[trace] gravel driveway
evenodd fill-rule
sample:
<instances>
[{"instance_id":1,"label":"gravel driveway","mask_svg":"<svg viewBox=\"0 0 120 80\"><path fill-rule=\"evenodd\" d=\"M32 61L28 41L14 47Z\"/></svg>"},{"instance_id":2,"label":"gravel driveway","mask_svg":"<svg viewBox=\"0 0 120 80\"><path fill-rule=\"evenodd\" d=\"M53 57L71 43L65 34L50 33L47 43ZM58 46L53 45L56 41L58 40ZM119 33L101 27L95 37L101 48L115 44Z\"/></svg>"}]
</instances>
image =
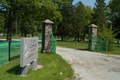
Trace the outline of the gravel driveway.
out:
<instances>
[{"instance_id":1,"label":"gravel driveway","mask_svg":"<svg viewBox=\"0 0 120 80\"><path fill-rule=\"evenodd\" d=\"M73 70L74 68L76 80L79 80L81 77L81 80L120 80L120 56L118 55L111 55L98 53L94 52L86 51L71 49L69 48L57 47L57 54L58 54L64 58L62 59L65 59L70 65L71 63Z\"/></svg>"}]
</instances>

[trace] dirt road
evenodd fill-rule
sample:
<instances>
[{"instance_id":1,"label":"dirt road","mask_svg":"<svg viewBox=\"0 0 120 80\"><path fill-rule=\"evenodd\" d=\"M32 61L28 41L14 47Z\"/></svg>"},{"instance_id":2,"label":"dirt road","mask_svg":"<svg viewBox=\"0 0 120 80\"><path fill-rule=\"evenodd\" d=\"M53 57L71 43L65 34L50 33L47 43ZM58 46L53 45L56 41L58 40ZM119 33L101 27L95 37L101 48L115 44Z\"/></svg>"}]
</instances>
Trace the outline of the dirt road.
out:
<instances>
[{"instance_id":1,"label":"dirt road","mask_svg":"<svg viewBox=\"0 0 120 80\"><path fill-rule=\"evenodd\" d=\"M62 59L64 59L69 63L71 64L73 69L74 69L75 73L76 80L79 80L81 77L81 80L120 80L120 55L111 55L99 53L87 51L77 50L68 48L58 47L57 48L57 54L58 54L64 58Z\"/></svg>"}]
</instances>

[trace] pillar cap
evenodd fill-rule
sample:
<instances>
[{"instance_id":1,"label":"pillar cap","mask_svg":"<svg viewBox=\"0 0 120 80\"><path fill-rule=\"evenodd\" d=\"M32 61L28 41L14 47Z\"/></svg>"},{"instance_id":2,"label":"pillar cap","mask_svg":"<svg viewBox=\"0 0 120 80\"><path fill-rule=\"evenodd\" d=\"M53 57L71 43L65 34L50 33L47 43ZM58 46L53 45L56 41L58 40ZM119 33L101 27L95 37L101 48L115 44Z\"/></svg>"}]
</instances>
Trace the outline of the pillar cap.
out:
<instances>
[{"instance_id":1,"label":"pillar cap","mask_svg":"<svg viewBox=\"0 0 120 80\"><path fill-rule=\"evenodd\" d=\"M53 22L48 19L46 19L46 20L41 23L51 24L54 24L54 22Z\"/></svg>"},{"instance_id":2,"label":"pillar cap","mask_svg":"<svg viewBox=\"0 0 120 80\"><path fill-rule=\"evenodd\" d=\"M87 27L91 28L98 28L98 26L94 24L92 24Z\"/></svg>"}]
</instances>

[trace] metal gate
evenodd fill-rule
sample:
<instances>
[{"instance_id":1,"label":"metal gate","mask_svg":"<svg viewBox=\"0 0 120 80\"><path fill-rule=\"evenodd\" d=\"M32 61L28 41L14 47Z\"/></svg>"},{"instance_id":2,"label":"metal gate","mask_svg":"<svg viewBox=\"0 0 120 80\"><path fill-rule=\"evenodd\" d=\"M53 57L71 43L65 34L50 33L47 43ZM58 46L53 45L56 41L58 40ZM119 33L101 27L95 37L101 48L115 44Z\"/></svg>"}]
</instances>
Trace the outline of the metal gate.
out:
<instances>
[{"instance_id":1,"label":"metal gate","mask_svg":"<svg viewBox=\"0 0 120 80\"><path fill-rule=\"evenodd\" d=\"M89 36L89 41L88 48L89 50L98 51L107 52L108 46L108 41L104 41L99 39L98 36L96 39L91 33Z\"/></svg>"}]
</instances>

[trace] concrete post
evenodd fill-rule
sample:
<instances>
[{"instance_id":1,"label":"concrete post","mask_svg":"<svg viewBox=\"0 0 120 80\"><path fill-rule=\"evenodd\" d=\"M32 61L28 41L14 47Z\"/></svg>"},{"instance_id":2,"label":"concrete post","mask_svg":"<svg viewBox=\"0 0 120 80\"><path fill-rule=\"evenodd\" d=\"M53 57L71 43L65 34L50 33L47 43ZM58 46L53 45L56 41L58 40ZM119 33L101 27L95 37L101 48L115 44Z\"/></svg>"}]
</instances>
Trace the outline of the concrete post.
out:
<instances>
[{"instance_id":1,"label":"concrete post","mask_svg":"<svg viewBox=\"0 0 120 80\"><path fill-rule=\"evenodd\" d=\"M43 21L42 34L42 52L51 52L51 45L52 31L52 26L53 22L47 19L48 20Z\"/></svg>"},{"instance_id":2,"label":"concrete post","mask_svg":"<svg viewBox=\"0 0 120 80\"><path fill-rule=\"evenodd\" d=\"M96 42L97 38L96 40L97 36L97 28L99 27L94 24L92 24L88 26L89 28L89 50L94 50L96 46Z\"/></svg>"}]
</instances>

